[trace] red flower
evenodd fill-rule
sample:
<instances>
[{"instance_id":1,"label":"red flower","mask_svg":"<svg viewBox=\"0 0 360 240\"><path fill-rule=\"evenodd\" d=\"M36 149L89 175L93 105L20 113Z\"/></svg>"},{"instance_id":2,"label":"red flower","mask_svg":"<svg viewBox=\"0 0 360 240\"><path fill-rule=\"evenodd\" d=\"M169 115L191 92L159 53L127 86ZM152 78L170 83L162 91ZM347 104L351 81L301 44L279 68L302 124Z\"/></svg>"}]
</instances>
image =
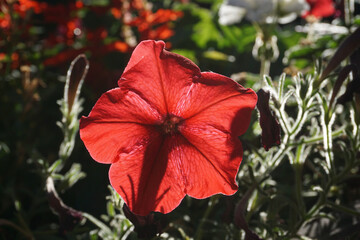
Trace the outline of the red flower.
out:
<instances>
[{"instance_id":1,"label":"red flower","mask_svg":"<svg viewBox=\"0 0 360 240\"><path fill-rule=\"evenodd\" d=\"M303 17L312 16L317 17L315 18L327 17L332 16L335 12L335 10L333 0L307 0L310 6L310 10L309 11L305 13Z\"/></svg>"},{"instance_id":2,"label":"red flower","mask_svg":"<svg viewBox=\"0 0 360 240\"><path fill-rule=\"evenodd\" d=\"M2 15L0 15L0 29L6 30L10 29L11 25L11 18L9 13L5 13Z\"/></svg>"},{"instance_id":3,"label":"red flower","mask_svg":"<svg viewBox=\"0 0 360 240\"><path fill-rule=\"evenodd\" d=\"M46 66L54 66L64 64L64 63L72 60L77 56L82 53L84 53L84 49L71 49L60 52L59 54L58 54L52 57L46 59L43 63Z\"/></svg>"},{"instance_id":4,"label":"red flower","mask_svg":"<svg viewBox=\"0 0 360 240\"><path fill-rule=\"evenodd\" d=\"M153 211L168 213L178 206L185 195L201 199L219 193L230 195L238 191L235 179L242 157L242 146L238 137L246 131L250 122L251 112L255 106L258 96L250 89L246 89L227 77L212 72L200 72L199 68L189 60L181 56L164 50L165 42L142 41L136 48L118 83L119 87L111 90L102 95L95 105L88 117L82 117L80 123L80 135L91 156L98 162L110 164L109 176L111 184L124 200L132 212L139 215L146 215Z\"/></svg>"},{"instance_id":5,"label":"red flower","mask_svg":"<svg viewBox=\"0 0 360 240\"><path fill-rule=\"evenodd\" d=\"M48 4L44 2L39 2L31 0L18 0L18 6L17 4L15 5L14 6L15 11L19 13L23 19L25 16L27 11L33 10L35 14L39 14L43 12L43 10L47 8Z\"/></svg>"},{"instance_id":6,"label":"red flower","mask_svg":"<svg viewBox=\"0 0 360 240\"><path fill-rule=\"evenodd\" d=\"M171 37L174 33L170 27L171 21L174 21L183 16L183 13L179 11L175 11L167 9L160 9L154 13L150 11L141 11L139 16L127 24L131 26L136 26L140 34L140 39L144 40L145 39L167 39Z\"/></svg>"},{"instance_id":7,"label":"red flower","mask_svg":"<svg viewBox=\"0 0 360 240\"><path fill-rule=\"evenodd\" d=\"M125 53L129 51L129 46L125 43L120 41L116 41L106 45L102 45L89 47L85 47L80 49L68 49L59 53L56 55L48 58L43 62L45 66L52 66L61 65L72 60L73 59L78 55L87 51L91 51L93 55L93 57L97 57L102 56L110 52L118 51L121 52Z\"/></svg>"}]
</instances>

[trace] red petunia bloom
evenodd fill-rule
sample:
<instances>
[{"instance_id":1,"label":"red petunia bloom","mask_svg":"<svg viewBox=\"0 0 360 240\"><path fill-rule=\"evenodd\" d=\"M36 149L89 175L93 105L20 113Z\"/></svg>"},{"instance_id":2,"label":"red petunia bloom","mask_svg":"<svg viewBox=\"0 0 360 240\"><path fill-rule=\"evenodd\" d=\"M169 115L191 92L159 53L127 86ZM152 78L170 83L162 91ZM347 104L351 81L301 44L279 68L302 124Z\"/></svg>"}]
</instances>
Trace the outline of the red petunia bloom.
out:
<instances>
[{"instance_id":1,"label":"red petunia bloom","mask_svg":"<svg viewBox=\"0 0 360 240\"><path fill-rule=\"evenodd\" d=\"M185 195L200 199L219 193L230 195L238 191L235 179L242 157L242 146L238 137L246 131L250 122L251 113L256 104L257 97L253 90L244 88L229 78L215 73L203 72L191 61L179 55L166 51L164 42L148 40L142 42L136 47L128 64L118 82L119 87L104 93L94 106L88 117L82 117L80 123L80 136L91 156L98 162L110 164L109 176L111 184L124 200L133 213L144 216L153 211L168 213L178 206Z\"/></svg>"},{"instance_id":2,"label":"red petunia bloom","mask_svg":"<svg viewBox=\"0 0 360 240\"><path fill-rule=\"evenodd\" d=\"M307 0L307 1L310 6L310 10L303 15L303 17L312 16L317 17L315 18L329 17L335 14L335 9L333 0Z\"/></svg>"}]
</instances>

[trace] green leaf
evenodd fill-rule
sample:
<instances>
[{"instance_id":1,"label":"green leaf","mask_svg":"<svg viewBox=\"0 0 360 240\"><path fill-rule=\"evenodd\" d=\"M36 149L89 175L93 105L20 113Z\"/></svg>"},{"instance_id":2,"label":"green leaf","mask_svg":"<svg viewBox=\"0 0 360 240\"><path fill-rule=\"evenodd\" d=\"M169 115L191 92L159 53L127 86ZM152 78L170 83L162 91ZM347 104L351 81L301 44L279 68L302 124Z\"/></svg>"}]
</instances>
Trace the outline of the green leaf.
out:
<instances>
[{"instance_id":1,"label":"green leaf","mask_svg":"<svg viewBox=\"0 0 360 240\"><path fill-rule=\"evenodd\" d=\"M354 32L343 41L335 53L322 73L319 79L319 82L322 82L335 68L339 66L341 62L357 49L360 45L360 27L358 27Z\"/></svg>"},{"instance_id":2,"label":"green leaf","mask_svg":"<svg viewBox=\"0 0 360 240\"><path fill-rule=\"evenodd\" d=\"M303 33L294 32L293 30L284 30L282 31L277 31L276 34L278 38L278 42L285 45L285 48L288 49L298 44L303 37L307 36Z\"/></svg>"},{"instance_id":3,"label":"green leaf","mask_svg":"<svg viewBox=\"0 0 360 240\"><path fill-rule=\"evenodd\" d=\"M114 206L113 206L112 202L107 202L107 212L109 216L114 217L116 213L115 212Z\"/></svg>"},{"instance_id":4,"label":"green leaf","mask_svg":"<svg viewBox=\"0 0 360 240\"><path fill-rule=\"evenodd\" d=\"M225 45L230 47L233 46L240 52L246 51L244 50L248 48L249 50L253 47L257 32L254 26L252 25L241 25L241 27L237 26L238 25L228 26L224 26L220 25L220 30L223 37L227 44Z\"/></svg>"},{"instance_id":5,"label":"green leaf","mask_svg":"<svg viewBox=\"0 0 360 240\"><path fill-rule=\"evenodd\" d=\"M208 46L211 41L212 42L219 42L221 45L221 41L218 41L221 37L214 23L213 17L210 10L205 9L201 8L197 8L196 12L196 16L200 18L199 19L198 23L193 27L194 32L195 32L192 36L192 40L201 48L209 47Z\"/></svg>"},{"instance_id":6,"label":"green leaf","mask_svg":"<svg viewBox=\"0 0 360 240\"><path fill-rule=\"evenodd\" d=\"M171 52L178 54L190 59L191 60L196 64L198 64L198 61L196 57L195 51L187 49L172 49Z\"/></svg>"},{"instance_id":7,"label":"green leaf","mask_svg":"<svg viewBox=\"0 0 360 240\"><path fill-rule=\"evenodd\" d=\"M335 83L333 89L333 91L329 105L329 107L330 109L332 105L335 98L340 90L341 87L343 83L347 78L350 72L351 72L354 74L356 74L357 70L355 65L347 65L341 70Z\"/></svg>"},{"instance_id":8,"label":"green leaf","mask_svg":"<svg viewBox=\"0 0 360 240\"><path fill-rule=\"evenodd\" d=\"M286 57L285 61L288 61L292 59L299 58L307 58L311 57L314 52L315 48L313 45L308 45L310 46L295 46L286 51L285 56Z\"/></svg>"},{"instance_id":9,"label":"green leaf","mask_svg":"<svg viewBox=\"0 0 360 240\"><path fill-rule=\"evenodd\" d=\"M355 25L359 25L360 27L360 17L358 14L356 17L355 15L354 23Z\"/></svg>"},{"instance_id":10,"label":"green leaf","mask_svg":"<svg viewBox=\"0 0 360 240\"><path fill-rule=\"evenodd\" d=\"M112 234L112 232L110 228L102 222L96 218L89 214L84 212L83 215L86 219L90 221L94 224L100 229L108 236L111 236Z\"/></svg>"},{"instance_id":11,"label":"green leaf","mask_svg":"<svg viewBox=\"0 0 360 240\"><path fill-rule=\"evenodd\" d=\"M48 172L51 173L56 172L56 169L61 165L62 161L63 160L59 159L53 163L48 169Z\"/></svg>"},{"instance_id":12,"label":"green leaf","mask_svg":"<svg viewBox=\"0 0 360 240\"><path fill-rule=\"evenodd\" d=\"M221 61L227 61L229 60L229 56L221 52L213 50L209 51L205 51L203 54L204 57L212 60Z\"/></svg>"}]
</instances>

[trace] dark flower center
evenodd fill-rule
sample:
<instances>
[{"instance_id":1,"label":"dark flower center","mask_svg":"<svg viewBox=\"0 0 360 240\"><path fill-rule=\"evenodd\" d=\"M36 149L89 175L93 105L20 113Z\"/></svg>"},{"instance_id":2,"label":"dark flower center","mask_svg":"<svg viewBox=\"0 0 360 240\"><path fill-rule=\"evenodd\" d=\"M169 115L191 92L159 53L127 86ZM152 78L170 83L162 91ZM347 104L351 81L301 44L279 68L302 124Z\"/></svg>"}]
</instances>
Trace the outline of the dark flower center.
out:
<instances>
[{"instance_id":1,"label":"dark flower center","mask_svg":"<svg viewBox=\"0 0 360 240\"><path fill-rule=\"evenodd\" d=\"M178 132L178 126L183 120L184 119L175 115L169 114L168 114L162 125L162 130L165 134L169 134L170 135L174 134Z\"/></svg>"}]
</instances>

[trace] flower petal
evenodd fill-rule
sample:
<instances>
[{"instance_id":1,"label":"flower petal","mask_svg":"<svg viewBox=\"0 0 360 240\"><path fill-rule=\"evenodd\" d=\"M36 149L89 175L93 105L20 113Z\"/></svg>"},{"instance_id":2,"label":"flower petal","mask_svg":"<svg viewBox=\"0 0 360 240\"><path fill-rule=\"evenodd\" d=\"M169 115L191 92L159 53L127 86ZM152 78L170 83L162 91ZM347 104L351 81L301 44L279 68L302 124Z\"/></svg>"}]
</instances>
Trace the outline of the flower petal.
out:
<instances>
[{"instance_id":1,"label":"flower petal","mask_svg":"<svg viewBox=\"0 0 360 240\"><path fill-rule=\"evenodd\" d=\"M244 134L247 129L250 122L251 112L255 107L257 99L256 93L251 89L246 89L229 78L215 73L207 73L202 72L202 77L198 82L193 84L186 95L179 102L177 110L174 114L182 117L186 120L188 125L195 123L198 125L205 124L211 126L215 126L220 129L231 134L236 137Z\"/></svg>"},{"instance_id":2,"label":"flower petal","mask_svg":"<svg viewBox=\"0 0 360 240\"><path fill-rule=\"evenodd\" d=\"M184 137L181 140L181 150L178 154L181 156L182 166L186 187L186 193L190 196L196 198L205 198L218 193L222 193L226 195L233 195L237 190L237 185L235 181L236 176L242 157L242 149L240 140L236 138L231 137L229 133L225 133L217 128L209 126L192 125L190 126L184 126L181 131Z\"/></svg>"},{"instance_id":3,"label":"flower petal","mask_svg":"<svg viewBox=\"0 0 360 240\"><path fill-rule=\"evenodd\" d=\"M109 176L111 184L124 200L134 214L145 216L152 211L158 211L165 214L171 211L178 206L185 195L180 164L180 159L175 156L171 152L175 149L179 149L175 137L170 137L164 138L159 135L155 136L153 135L151 140L138 151L127 154L123 154L121 160L111 165Z\"/></svg>"},{"instance_id":4,"label":"flower petal","mask_svg":"<svg viewBox=\"0 0 360 240\"><path fill-rule=\"evenodd\" d=\"M156 107L161 114L165 114L173 111L182 95L186 93L187 89L192 83L193 79L199 78L201 75L199 68L195 64L185 57L164 50L165 43L161 41L149 41L142 41L135 49L127 66L121 78L118 82L119 86L127 88L137 93L151 105Z\"/></svg>"},{"instance_id":5,"label":"flower petal","mask_svg":"<svg viewBox=\"0 0 360 240\"><path fill-rule=\"evenodd\" d=\"M229 25L241 22L241 21L246 13L246 9L239 7L229 5L225 2L220 6L219 13L219 23L223 25Z\"/></svg>"},{"instance_id":6,"label":"flower petal","mask_svg":"<svg viewBox=\"0 0 360 240\"><path fill-rule=\"evenodd\" d=\"M310 10L304 14L304 17L311 15L312 15L318 18L324 17L328 17L334 14L335 13L335 9L333 4L333 0L307 0L307 1L310 5Z\"/></svg>"},{"instance_id":7,"label":"flower petal","mask_svg":"<svg viewBox=\"0 0 360 240\"><path fill-rule=\"evenodd\" d=\"M103 163L109 163L116 162L119 158L119 154L126 153L134 151L145 143L154 131L146 126L159 122L161 117L158 112L154 109L134 92L124 90L117 88L104 93L97 102L88 117L82 117L80 123L80 136L91 156L97 161Z\"/></svg>"},{"instance_id":8,"label":"flower petal","mask_svg":"<svg viewBox=\"0 0 360 240\"><path fill-rule=\"evenodd\" d=\"M181 102L181 111L185 119L185 123L179 127L180 133L184 136L182 161L186 187L186 193L191 196L197 198L204 198L217 193L222 193L228 195L235 193L237 189L235 179L242 157L242 148L241 143L237 137L245 132L250 122L251 112L255 107L257 99L256 94L250 89L246 89L227 77L212 73L202 73L202 78L198 80L198 83L194 83L186 98L189 100Z\"/></svg>"},{"instance_id":9,"label":"flower petal","mask_svg":"<svg viewBox=\"0 0 360 240\"><path fill-rule=\"evenodd\" d=\"M258 98L257 107L259 111L260 115L260 124L262 131L262 144L265 150L268 151L271 147L276 145L280 145L281 141L280 130L280 126L276 117L272 112L269 105L270 96L270 92L267 90L261 89L257 92Z\"/></svg>"}]
</instances>

